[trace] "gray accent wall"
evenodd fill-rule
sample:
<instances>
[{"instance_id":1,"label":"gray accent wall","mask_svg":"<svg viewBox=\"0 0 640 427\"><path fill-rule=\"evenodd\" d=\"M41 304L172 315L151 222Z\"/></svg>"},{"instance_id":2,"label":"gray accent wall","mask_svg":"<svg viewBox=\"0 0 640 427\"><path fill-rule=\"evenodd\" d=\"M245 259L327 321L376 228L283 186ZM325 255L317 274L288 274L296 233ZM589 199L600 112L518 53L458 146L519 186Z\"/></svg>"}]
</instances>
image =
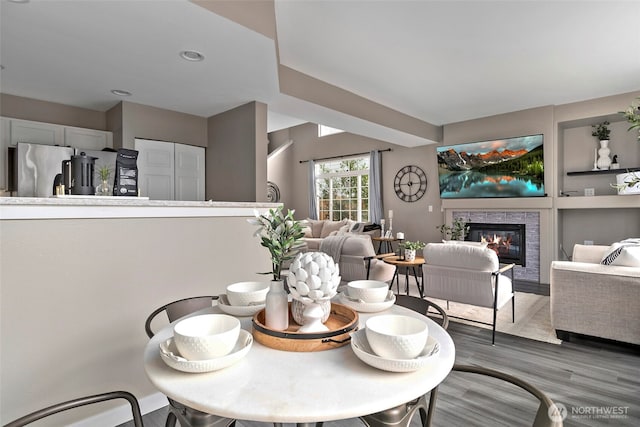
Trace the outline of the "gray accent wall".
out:
<instances>
[{"instance_id":1,"label":"gray accent wall","mask_svg":"<svg viewBox=\"0 0 640 427\"><path fill-rule=\"evenodd\" d=\"M219 201L265 201L267 192L267 148L268 144L266 120L267 110L265 105L257 102L251 102L208 119L208 148L206 152L206 199L211 199Z\"/></svg>"}]
</instances>

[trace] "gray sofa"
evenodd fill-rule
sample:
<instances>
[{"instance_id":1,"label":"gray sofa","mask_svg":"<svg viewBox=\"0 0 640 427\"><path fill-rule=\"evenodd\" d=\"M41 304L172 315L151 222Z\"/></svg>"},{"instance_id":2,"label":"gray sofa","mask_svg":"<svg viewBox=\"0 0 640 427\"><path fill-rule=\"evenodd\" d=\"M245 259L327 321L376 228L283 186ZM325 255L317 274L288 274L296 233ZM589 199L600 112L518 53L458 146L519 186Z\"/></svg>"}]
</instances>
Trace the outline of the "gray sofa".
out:
<instances>
[{"instance_id":1,"label":"gray sofa","mask_svg":"<svg viewBox=\"0 0 640 427\"><path fill-rule=\"evenodd\" d=\"M599 263L610 246L591 245L587 246L578 244L574 246L572 261L553 261L551 267L550 289L551 321L559 339L567 340L571 337L569 333L574 333L640 345L640 267L608 265L603 265Z\"/></svg>"}]
</instances>

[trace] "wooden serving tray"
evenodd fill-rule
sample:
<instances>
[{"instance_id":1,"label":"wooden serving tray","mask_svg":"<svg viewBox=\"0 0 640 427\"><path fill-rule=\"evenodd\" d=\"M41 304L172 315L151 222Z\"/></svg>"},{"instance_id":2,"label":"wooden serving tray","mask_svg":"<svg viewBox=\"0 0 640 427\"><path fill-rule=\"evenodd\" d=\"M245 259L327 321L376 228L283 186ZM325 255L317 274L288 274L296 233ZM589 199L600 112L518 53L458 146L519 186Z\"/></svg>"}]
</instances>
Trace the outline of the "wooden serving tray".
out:
<instances>
[{"instance_id":1,"label":"wooden serving tray","mask_svg":"<svg viewBox=\"0 0 640 427\"><path fill-rule=\"evenodd\" d=\"M324 324L330 329L326 332L310 333L303 333L297 332L300 327L294 320L289 309L289 328L283 331L269 329L265 324L265 313L264 309L255 314L252 321L253 325L253 336L256 341L266 346L279 350L299 352L306 352L321 351L340 347L350 342L350 333L358 329L358 313L349 307L341 304L332 303L329 318Z\"/></svg>"}]
</instances>

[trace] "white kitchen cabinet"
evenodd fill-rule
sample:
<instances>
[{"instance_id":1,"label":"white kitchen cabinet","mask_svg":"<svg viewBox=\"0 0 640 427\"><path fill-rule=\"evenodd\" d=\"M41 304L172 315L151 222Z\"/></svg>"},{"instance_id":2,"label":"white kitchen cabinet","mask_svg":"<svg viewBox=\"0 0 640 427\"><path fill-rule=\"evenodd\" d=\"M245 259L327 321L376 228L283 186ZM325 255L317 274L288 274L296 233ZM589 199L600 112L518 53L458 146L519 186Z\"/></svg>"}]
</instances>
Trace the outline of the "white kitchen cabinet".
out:
<instances>
[{"instance_id":1,"label":"white kitchen cabinet","mask_svg":"<svg viewBox=\"0 0 640 427\"><path fill-rule=\"evenodd\" d=\"M64 145L64 126L53 124L14 119L10 119L10 143L13 147L19 142L26 142L50 145Z\"/></svg>"},{"instance_id":2,"label":"white kitchen cabinet","mask_svg":"<svg viewBox=\"0 0 640 427\"><path fill-rule=\"evenodd\" d=\"M205 196L204 180L205 174L205 149L202 147L193 146L182 144L175 144L174 148L175 158L175 200L189 201L190 200L204 200Z\"/></svg>"},{"instance_id":3,"label":"white kitchen cabinet","mask_svg":"<svg viewBox=\"0 0 640 427\"><path fill-rule=\"evenodd\" d=\"M109 148L113 148L112 132L66 126L64 129L64 145L79 149L90 150L101 150L106 147Z\"/></svg>"},{"instance_id":4,"label":"white kitchen cabinet","mask_svg":"<svg viewBox=\"0 0 640 427\"><path fill-rule=\"evenodd\" d=\"M140 195L148 197L152 200L204 200L205 165L205 152L204 148L169 142L141 139L135 139L135 148L138 152L138 170Z\"/></svg>"}]
</instances>

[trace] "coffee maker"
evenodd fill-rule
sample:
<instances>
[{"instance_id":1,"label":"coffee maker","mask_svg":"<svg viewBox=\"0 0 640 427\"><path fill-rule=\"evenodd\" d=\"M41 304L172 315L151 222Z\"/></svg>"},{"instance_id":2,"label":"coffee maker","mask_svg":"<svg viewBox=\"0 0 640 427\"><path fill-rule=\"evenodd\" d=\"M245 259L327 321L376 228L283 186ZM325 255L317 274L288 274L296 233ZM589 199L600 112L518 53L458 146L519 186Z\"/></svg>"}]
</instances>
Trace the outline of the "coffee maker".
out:
<instances>
[{"instance_id":1,"label":"coffee maker","mask_svg":"<svg viewBox=\"0 0 640 427\"><path fill-rule=\"evenodd\" d=\"M65 189L65 194L72 195L95 195L94 177L95 157L87 156L85 152L82 152L78 155L71 156L71 159L62 161L62 183Z\"/></svg>"}]
</instances>

